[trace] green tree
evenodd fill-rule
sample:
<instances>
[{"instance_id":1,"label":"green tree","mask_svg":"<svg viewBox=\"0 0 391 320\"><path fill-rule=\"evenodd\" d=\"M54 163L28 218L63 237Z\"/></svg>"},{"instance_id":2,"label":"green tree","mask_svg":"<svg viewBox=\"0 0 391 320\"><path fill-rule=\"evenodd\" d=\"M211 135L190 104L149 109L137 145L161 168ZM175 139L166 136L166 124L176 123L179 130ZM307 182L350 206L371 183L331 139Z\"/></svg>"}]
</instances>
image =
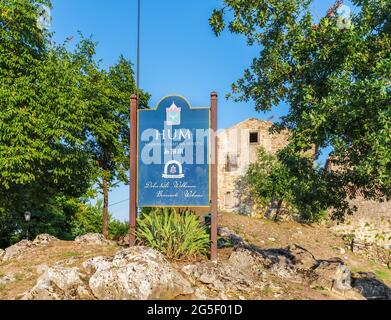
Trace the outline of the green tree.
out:
<instances>
[{"instance_id":1,"label":"green tree","mask_svg":"<svg viewBox=\"0 0 391 320\"><path fill-rule=\"evenodd\" d=\"M275 208L277 212L276 218L281 212L284 202L288 204L291 203L292 197L292 191L291 189L294 184L296 179L290 176L288 170L284 164L280 162L276 156L268 153L263 148L259 148L257 156L257 161L250 165L243 179L244 185L249 187L251 196L261 200L262 203L269 202L269 207L267 215L269 216Z\"/></svg>"},{"instance_id":2,"label":"green tree","mask_svg":"<svg viewBox=\"0 0 391 320\"><path fill-rule=\"evenodd\" d=\"M84 98L88 103L88 119L86 123L87 138L86 145L98 170L98 187L103 195L103 204L102 213L103 219L102 232L107 238L109 234L109 191L120 183L128 183L127 172L129 168L129 121L130 96L137 91L131 62L120 56L118 63L110 68L108 72L100 69L99 64L94 61L95 48L96 44L88 39L83 39L79 46L80 55L84 60L84 70L85 77L82 88ZM140 107L146 107L150 96L140 89Z\"/></svg>"},{"instance_id":3,"label":"green tree","mask_svg":"<svg viewBox=\"0 0 391 320\"><path fill-rule=\"evenodd\" d=\"M250 165L245 175L240 182L240 188L250 195L250 200L256 200L259 204L264 205L268 204L267 216L271 217L274 209L276 212L274 218L278 219L284 204L290 213L294 213L298 212L303 220L309 222L314 222L318 221L324 217L330 205L327 186L324 181L326 180L322 174L328 174L321 167L314 168L311 158L301 157L303 156L295 157L288 152L281 152L280 157L285 161L281 161L277 156L268 153L261 147L258 152L257 161Z\"/></svg>"},{"instance_id":4,"label":"green tree","mask_svg":"<svg viewBox=\"0 0 391 320\"><path fill-rule=\"evenodd\" d=\"M231 32L245 36L249 45L260 46L260 55L254 59L250 68L245 70L244 77L231 86L234 99L242 101L254 100L256 111L267 111L286 102L290 111L273 128L273 132L288 129L292 132L290 143L280 158L296 170L305 159L301 155L315 146L317 151L313 160L318 160L323 149L332 148L331 162L335 170L326 172L313 167L296 173L305 173L305 178L310 176L319 184L328 186L328 200L319 199L335 209L335 217L342 219L345 212L352 212L345 199L363 195L368 199L382 200L391 198L391 52L391 2L387 0L372 1L352 0L358 11L342 23L337 11L343 1L338 1L319 21L315 21L310 10L311 0L224 0L225 8L213 10L210 23L217 36L226 26L225 12L232 11L232 16L227 25ZM312 190L310 199L314 200Z\"/></svg>"},{"instance_id":5,"label":"green tree","mask_svg":"<svg viewBox=\"0 0 391 320\"><path fill-rule=\"evenodd\" d=\"M6 0L0 2L0 162L0 219L10 222L5 229L11 234L6 235L9 239L13 231L17 233L25 210L40 210L44 204L50 203L51 199L61 196L70 197L78 197L85 193L91 183L92 162L85 150L84 143L86 139L83 128L87 105L80 94L79 86L80 80L78 66L72 54L65 50L64 46L50 46L50 34L37 23L40 13L39 5L50 5L50 1Z\"/></svg>"},{"instance_id":6,"label":"green tree","mask_svg":"<svg viewBox=\"0 0 391 320\"><path fill-rule=\"evenodd\" d=\"M78 212L69 220L71 226L70 230L73 237L90 233L100 233L103 225L102 216L103 204L103 200L98 200L95 205L87 204L80 204ZM108 238L114 239L118 239L119 237L127 235L129 231L129 227L127 222L122 222L115 219L109 213L108 226Z\"/></svg>"},{"instance_id":7,"label":"green tree","mask_svg":"<svg viewBox=\"0 0 391 320\"><path fill-rule=\"evenodd\" d=\"M52 6L49 0L2 0L0 4L0 228L0 241L2 246L9 244L12 238L19 239L24 230L23 213L28 210L33 212L32 233L47 230L66 239L70 231L70 219L78 210L78 206L68 206L63 203L85 201L80 197L86 197L92 186L98 183L105 196L103 232L109 233L108 191L117 183L127 181L126 171L129 165L129 97L136 91L131 63L121 56L117 64L106 71L101 69L95 58L96 44L90 39L82 38L73 52L68 49L68 40L62 45L53 44L50 34L39 21L42 14L41 5ZM147 106L149 94L139 91L141 106Z\"/></svg>"}]
</instances>

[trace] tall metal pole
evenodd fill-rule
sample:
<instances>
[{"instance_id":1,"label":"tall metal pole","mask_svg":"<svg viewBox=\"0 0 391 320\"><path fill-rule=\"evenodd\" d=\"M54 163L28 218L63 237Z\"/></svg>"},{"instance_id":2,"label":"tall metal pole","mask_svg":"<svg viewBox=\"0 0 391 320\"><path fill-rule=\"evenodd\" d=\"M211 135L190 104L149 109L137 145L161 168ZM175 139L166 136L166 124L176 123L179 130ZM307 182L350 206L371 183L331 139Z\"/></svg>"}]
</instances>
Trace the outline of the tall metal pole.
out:
<instances>
[{"instance_id":1,"label":"tall metal pole","mask_svg":"<svg viewBox=\"0 0 391 320\"><path fill-rule=\"evenodd\" d=\"M218 190L217 171L218 167L217 146L217 126L218 120L217 116L218 102L218 96L216 92L211 92L211 128L212 132L211 137L212 137L211 146L211 162L212 160L211 169L211 257L210 257L212 261L217 262L218 258L217 235L218 221Z\"/></svg>"},{"instance_id":2,"label":"tall metal pole","mask_svg":"<svg viewBox=\"0 0 391 320\"><path fill-rule=\"evenodd\" d=\"M137 160L138 146L137 135L138 127L137 129L138 119L137 121L138 113L138 100L137 95L132 95L130 103L130 181L129 185L130 189L129 214L130 231L129 242L129 246L135 245L135 233L136 229L137 209Z\"/></svg>"},{"instance_id":3,"label":"tall metal pole","mask_svg":"<svg viewBox=\"0 0 391 320\"><path fill-rule=\"evenodd\" d=\"M138 0L138 15L137 38L137 44L136 87L136 94L131 96L130 107L130 177L130 181L129 185L130 189L129 214L130 231L129 234L129 246L134 246L136 241L135 236L137 217L137 165L138 143L137 139L138 127L138 117L139 99L140 77L140 45L141 23L141 0Z\"/></svg>"}]
</instances>

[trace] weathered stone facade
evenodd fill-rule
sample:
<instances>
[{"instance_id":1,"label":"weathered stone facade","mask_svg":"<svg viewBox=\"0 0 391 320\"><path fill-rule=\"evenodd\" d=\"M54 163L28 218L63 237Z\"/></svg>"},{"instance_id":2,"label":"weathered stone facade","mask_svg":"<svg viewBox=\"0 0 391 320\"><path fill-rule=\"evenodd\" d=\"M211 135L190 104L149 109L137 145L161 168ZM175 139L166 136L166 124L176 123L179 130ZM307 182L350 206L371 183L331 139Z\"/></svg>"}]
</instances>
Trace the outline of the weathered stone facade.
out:
<instances>
[{"instance_id":1,"label":"weathered stone facade","mask_svg":"<svg viewBox=\"0 0 391 320\"><path fill-rule=\"evenodd\" d=\"M352 205L357 207L358 211L352 216L347 217L346 223L334 226L333 228L338 234L350 236L356 240L365 244L374 244L391 249L391 202L384 202L380 203L375 201L368 201L361 198L351 201Z\"/></svg>"},{"instance_id":2,"label":"weathered stone facade","mask_svg":"<svg viewBox=\"0 0 391 320\"><path fill-rule=\"evenodd\" d=\"M288 144L288 132L284 132L279 134L270 134L269 130L273 123L254 118L243 121L232 127L224 130L218 134L218 180L219 190L218 195L219 209L223 211L251 211L248 203L244 203L237 186L237 182L246 172L250 164L256 161L258 149L262 146L266 151L274 154Z\"/></svg>"}]
</instances>

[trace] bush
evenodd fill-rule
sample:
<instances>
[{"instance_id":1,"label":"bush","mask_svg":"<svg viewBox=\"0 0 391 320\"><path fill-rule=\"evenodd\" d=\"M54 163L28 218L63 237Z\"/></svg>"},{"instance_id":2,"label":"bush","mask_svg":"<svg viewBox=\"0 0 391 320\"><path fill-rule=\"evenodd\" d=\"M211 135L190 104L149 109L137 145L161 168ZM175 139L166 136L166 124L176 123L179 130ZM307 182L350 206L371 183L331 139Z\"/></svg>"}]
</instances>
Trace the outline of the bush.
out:
<instances>
[{"instance_id":1,"label":"bush","mask_svg":"<svg viewBox=\"0 0 391 320\"><path fill-rule=\"evenodd\" d=\"M169 208L157 208L148 213L143 213L139 219L136 233L136 237L139 244L145 245L161 252L169 258L174 259L180 259L186 257L193 257L207 255L210 244L210 237L207 228L201 224L197 216L192 212L187 210L182 212Z\"/></svg>"},{"instance_id":2,"label":"bush","mask_svg":"<svg viewBox=\"0 0 391 320\"><path fill-rule=\"evenodd\" d=\"M90 233L102 233L102 220L103 200L98 200L95 206L91 205L85 205L73 218L71 222L71 232L74 237L85 234ZM129 233L129 224L126 222L122 222L115 219L110 215L109 226L109 237L112 239L117 239Z\"/></svg>"},{"instance_id":3,"label":"bush","mask_svg":"<svg viewBox=\"0 0 391 320\"><path fill-rule=\"evenodd\" d=\"M269 208L266 213L267 217L271 217L273 212L276 211L275 219L277 219L285 206L290 214L294 214L299 213L301 220L312 223L317 222L323 219L327 216L327 209L333 205L330 199L330 192L324 181L325 170L314 166L312 159L296 154L292 155L286 152L286 150L281 150L277 156L267 153L262 147L258 151L258 157L256 162L250 165L246 175L240 180L238 180L240 190L248 195L249 199L262 206L268 206Z\"/></svg>"}]
</instances>

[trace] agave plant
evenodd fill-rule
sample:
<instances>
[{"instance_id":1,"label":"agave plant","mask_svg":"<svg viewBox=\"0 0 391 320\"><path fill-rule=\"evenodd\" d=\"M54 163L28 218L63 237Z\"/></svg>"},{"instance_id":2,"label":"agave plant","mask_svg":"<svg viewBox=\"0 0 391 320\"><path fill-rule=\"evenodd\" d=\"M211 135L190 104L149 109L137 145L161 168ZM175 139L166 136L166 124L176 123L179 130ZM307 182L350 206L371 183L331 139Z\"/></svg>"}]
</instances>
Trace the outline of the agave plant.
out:
<instances>
[{"instance_id":1,"label":"agave plant","mask_svg":"<svg viewBox=\"0 0 391 320\"><path fill-rule=\"evenodd\" d=\"M157 208L148 213L144 213L139 219L136 233L136 237L139 243L160 251L170 259L180 259L186 257L192 257L206 255L210 244L210 236L207 228L201 224L195 213L189 210L183 210L179 212L177 210L169 208Z\"/></svg>"}]
</instances>

